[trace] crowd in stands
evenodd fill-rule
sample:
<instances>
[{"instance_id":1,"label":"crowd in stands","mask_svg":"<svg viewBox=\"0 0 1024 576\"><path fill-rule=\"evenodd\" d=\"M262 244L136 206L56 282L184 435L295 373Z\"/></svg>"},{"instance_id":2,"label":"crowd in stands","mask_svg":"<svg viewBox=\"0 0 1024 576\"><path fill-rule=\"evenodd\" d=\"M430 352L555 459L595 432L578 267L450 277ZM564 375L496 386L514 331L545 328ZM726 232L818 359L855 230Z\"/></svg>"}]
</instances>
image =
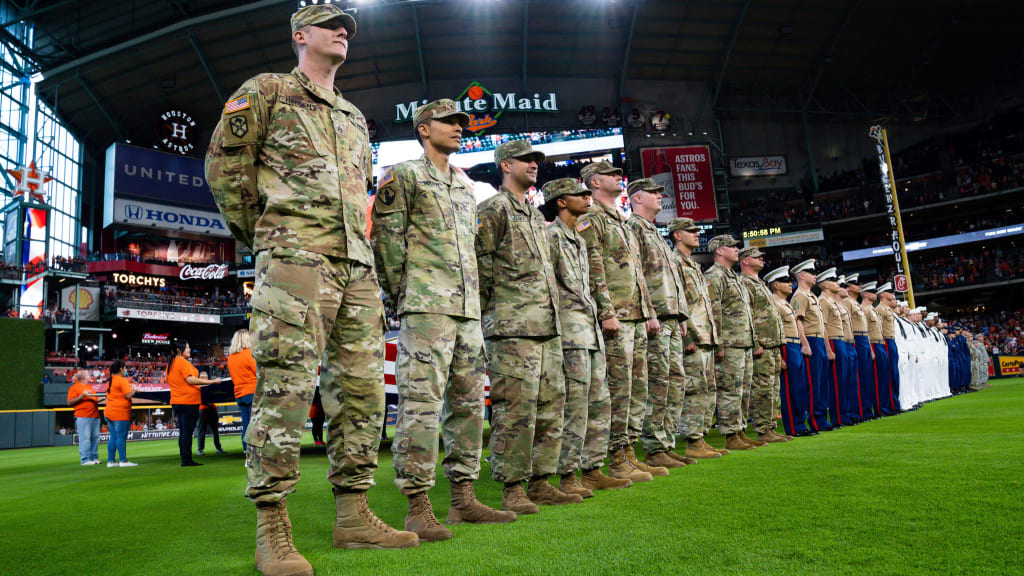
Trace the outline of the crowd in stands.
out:
<instances>
[{"instance_id":1,"label":"crowd in stands","mask_svg":"<svg viewBox=\"0 0 1024 576\"><path fill-rule=\"evenodd\" d=\"M144 287L135 287L130 290L121 289L108 291L105 299L107 306L116 307L139 308L149 310L192 312L212 314L221 314L244 313L250 310L248 298L230 291L214 294L189 290L178 287L167 286L162 288Z\"/></svg>"},{"instance_id":2,"label":"crowd in stands","mask_svg":"<svg viewBox=\"0 0 1024 576\"><path fill-rule=\"evenodd\" d=\"M978 249L946 256L939 256L929 252L911 258L911 275L915 288L924 291L976 284L1005 281L1024 278L1024 250L1018 247ZM890 275L896 272L892 269Z\"/></svg>"},{"instance_id":3,"label":"crowd in stands","mask_svg":"<svg viewBox=\"0 0 1024 576\"><path fill-rule=\"evenodd\" d=\"M88 257L88 261L130 261L156 265L179 266L186 264L201 265L219 263L215 258L198 258L180 257L175 260L169 260L154 258L151 256L135 254L128 252L119 252L101 253L95 252Z\"/></svg>"},{"instance_id":4,"label":"crowd in stands","mask_svg":"<svg viewBox=\"0 0 1024 576\"><path fill-rule=\"evenodd\" d=\"M68 258L60 256L52 257L51 268L58 270L72 272L87 272L87 265L85 259L79 258Z\"/></svg>"},{"instance_id":5,"label":"crowd in stands","mask_svg":"<svg viewBox=\"0 0 1024 576\"><path fill-rule=\"evenodd\" d=\"M1002 115L983 125L967 131L934 137L895 153L894 166L901 209L1024 187L1024 109L1018 109ZM736 213L743 215L739 228L745 229L784 224L807 224L879 213L885 209L877 160L872 157L863 159L860 169L841 171L818 179L818 194L812 204L803 195L792 189L769 193L764 198L741 203ZM813 186L808 175L801 184L802 190L810 190Z\"/></svg>"},{"instance_id":6,"label":"crowd in stands","mask_svg":"<svg viewBox=\"0 0 1024 576\"><path fill-rule=\"evenodd\" d=\"M985 344L990 354L1015 355L1024 355L1024 308L1013 309L972 311L948 315L947 321L960 323L973 333L983 333L987 336Z\"/></svg>"}]
</instances>

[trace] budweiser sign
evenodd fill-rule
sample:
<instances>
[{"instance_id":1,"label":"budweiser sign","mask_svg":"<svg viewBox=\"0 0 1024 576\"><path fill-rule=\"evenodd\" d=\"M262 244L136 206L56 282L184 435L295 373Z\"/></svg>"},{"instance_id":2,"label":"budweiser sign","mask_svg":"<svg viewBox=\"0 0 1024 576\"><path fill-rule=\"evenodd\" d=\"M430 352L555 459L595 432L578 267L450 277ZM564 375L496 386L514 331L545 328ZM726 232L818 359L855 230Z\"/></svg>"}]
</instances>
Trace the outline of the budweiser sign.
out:
<instances>
[{"instance_id":1,"label":"budweiser sign","mask_svg":"<svg viewBox=\"0 0 1024 576\"><path fill-rule=\"evenodd\" d=\"M180 269L179 278L182 280L199 279L204 280L223 279L227 277L228 271L228 265L224 264L219 265L213 264L203 267L195 267L187 264Z\"/></svg>"}]
</instances>

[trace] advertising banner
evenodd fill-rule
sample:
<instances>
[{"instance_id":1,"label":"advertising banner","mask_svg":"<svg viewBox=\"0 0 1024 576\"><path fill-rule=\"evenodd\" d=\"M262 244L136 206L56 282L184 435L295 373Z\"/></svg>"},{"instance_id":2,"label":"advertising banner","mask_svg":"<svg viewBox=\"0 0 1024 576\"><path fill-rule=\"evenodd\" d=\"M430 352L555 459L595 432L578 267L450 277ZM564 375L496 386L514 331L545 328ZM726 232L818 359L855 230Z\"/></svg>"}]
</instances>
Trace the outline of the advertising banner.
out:
<instances>
[{"instance_id":1,"label":"advertising banner","mask_svg":"<svg viewBox=\"0 0 1024 576\"><path fill-rule=\"evenodd\" d=\"M714 191L710 151L708 146L697 146L657 147L641 149L642 172L644 177L653 179L666 189L666 195L656 221L663 224L676 217L688 217L696 221L717 220L716 196Z\"/></svg>"},{"instance_id":2,"label":"advertising banner","mask_svg":"<svg viewBox=\"0 0 1024 576\"><path fill-rule=\"evenodd\" d=\"M132 197L176 205L187 205L217 211L216 205L205 179L204 163L202 159L186 157L150 149L116 143L107 148L105 170L105 207L112 205L113 198Z\"/></svg>"},{"instance_id":3,"label":"advertising banner","mask_svg":"<svg viewBox=\"0 0 1024 576\"><path fill-rule=\"evenodd\" d=\"M217 315L204 314L185 312L179 312L125 308L117 307L117 317L122 318L148 320L155 320L194 323L209 324L221 324L221 318Z\"/></svg>"},{"instance_id":4,"label":"advertising banner","mask_svg":"<svg viewBox=\"0 0 1024 576\"><path fill-rule=\"evenodd\" d=\"M1024 356L998 356L998 375L1002 377L1014 377L1024 375Z\"/></svg>"},{"instance_id":5,"label":"advertising banner","mask_svg":"<svg viewBox=\"0 0 1024 576\"><path fill-rule=\"evenodd\" d=\"M112 220L104 223L105 227L114 223L127 224L141 227L190 232L228 238L232 237L218 211L211 212L118 198L113 201ZM178 258L167 256L170 261ZM169 244L168 250L172 250Z\"/></svg>"},{"instance_id":6,"label":"advertising banner","mask_svg":"<svg viewBox=\"0 0 1024 576\"><path fill-rule=\"evenodd\" d=\"M736 157L729 159L730 173L733 176L774 176L787 174L786 156L776 155L778 156Z\"/></svg>"},{"instance_id":7,"label":"advertising banner","mask_svg":"<svg viewBox=\"0 0 1024 576\"><path fill-rule=\"evenodd\" d=\"M79 287L77 291L72 287L62 289L61 296L60 309L71 311L73 316L74 310L77 304L79 311L79 321L95 321L99 320L99 287Z\"/></svg>"}]
</instances>

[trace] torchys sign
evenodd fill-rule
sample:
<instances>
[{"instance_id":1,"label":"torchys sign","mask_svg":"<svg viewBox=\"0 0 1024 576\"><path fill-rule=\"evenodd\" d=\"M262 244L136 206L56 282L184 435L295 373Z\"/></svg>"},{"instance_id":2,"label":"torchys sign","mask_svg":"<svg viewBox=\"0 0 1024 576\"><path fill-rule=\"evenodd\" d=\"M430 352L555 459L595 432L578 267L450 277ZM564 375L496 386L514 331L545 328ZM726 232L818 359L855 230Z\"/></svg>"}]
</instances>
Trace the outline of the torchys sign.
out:
<instances>
[{"instance_id":1,"label":"torchys sign","mask_svg":"<svg viewBox=\"0 0 1024 576\"><path fill-rule=\"evenodd\" d=\"M536 93L524 94L513 92L500 93L490 91L478 82L472 82L455 100L457 109L470 115L470 122L466 129L475 134L480 134L496 125L499 117L505 112L518 112L555 113L559 112L556 93L552 92L545 94ZM428 103L427 99L396 104L395 123L412 122L417 108Z\"/></svg>"}]
</instances>

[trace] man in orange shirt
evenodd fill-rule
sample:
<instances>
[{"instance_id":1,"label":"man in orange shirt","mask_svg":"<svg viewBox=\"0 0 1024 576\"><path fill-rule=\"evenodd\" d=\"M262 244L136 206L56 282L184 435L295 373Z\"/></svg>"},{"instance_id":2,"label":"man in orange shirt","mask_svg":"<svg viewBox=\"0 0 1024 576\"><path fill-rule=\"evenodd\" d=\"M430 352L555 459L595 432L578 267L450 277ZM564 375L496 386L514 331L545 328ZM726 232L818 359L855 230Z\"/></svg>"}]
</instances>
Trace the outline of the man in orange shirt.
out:
<instances>
[{"instance_id":1,"label":"man in orange shirt","mask_svg":"<svg viewBox=\"0 0 1024 576\"><path fill-rule=\"evenodd\" d=\"M81 370L76 374L75 382L69 389L67 399L69 405L74 407L74 413L76 420L76 428L79 438L79 449L81 465L88 466L99 464L98 451L98 445L100 422L100 414L98 408L99 397L91 385L92 380L91 376L87 370Z\"/></svg>"}]
</instances>

